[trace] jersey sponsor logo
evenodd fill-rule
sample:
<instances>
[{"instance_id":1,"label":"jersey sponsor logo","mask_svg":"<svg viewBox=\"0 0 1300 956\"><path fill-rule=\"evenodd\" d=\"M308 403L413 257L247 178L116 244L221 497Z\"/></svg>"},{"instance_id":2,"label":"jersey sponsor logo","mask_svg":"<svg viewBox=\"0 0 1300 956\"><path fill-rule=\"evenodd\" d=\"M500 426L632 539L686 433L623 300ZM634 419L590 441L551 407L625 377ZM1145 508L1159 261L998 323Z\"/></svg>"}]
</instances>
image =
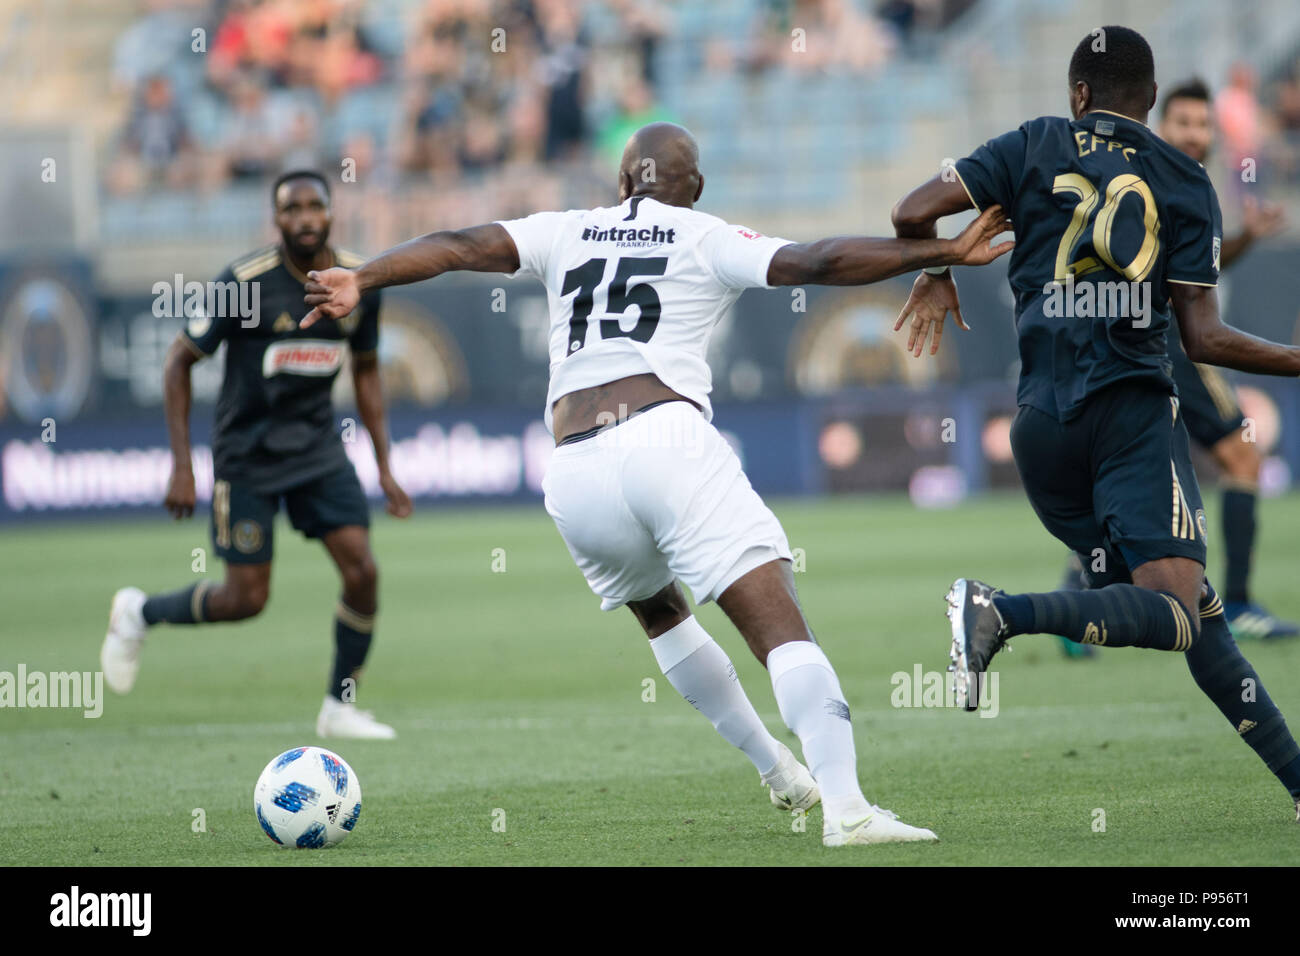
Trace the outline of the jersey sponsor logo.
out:
<instances>
[{"instance_id":1,"label":"jersey sponsor logo","mask_svg":"<svg viewBox=\"0 0 1300 956\"><path fill-rule=\"evenodd\" d=\"M1212 253L1213 267L1216 272L1220 271L1221 251L1221 237L1215 236L1212 241Z\"/></svg>"},{"instance_id":2,"label":"jersey sponsor logo","mask_svg":"<svg viewBox=\"0 0 1300 956\"><path fill-rule=\"evenodd\" d=\"M328 376L336 373L341 364L344 345L343 341L307 340L299 339L275 342L267 347L263 359L263 375L268 378L281 373L316 376Z\"/></svg>"},{"instance_id":3,"label":"jersey sponsor logo","mask_svg":"<svg viewBox=\"0 0 1300 956\"><path fill-rule=\"evenodd\" d=\"M675 228L664 229L657 225L631 228L616 227L607 229L584 228L580 236L583 241L613 242L623 246L671 244L675 242Z\"/></svg>"},{"instance_id":4,"label":"jersey sponsor logo","mask_svg":"<svg viewBox=\"0 0 1300 956\"><path fill-rule=\"evenodd\" d=\"M756 231L745 227L737 227L737 233L743 237L748 239L755 240L764 237L762 233Z\"/></svg>"}]
</instances>

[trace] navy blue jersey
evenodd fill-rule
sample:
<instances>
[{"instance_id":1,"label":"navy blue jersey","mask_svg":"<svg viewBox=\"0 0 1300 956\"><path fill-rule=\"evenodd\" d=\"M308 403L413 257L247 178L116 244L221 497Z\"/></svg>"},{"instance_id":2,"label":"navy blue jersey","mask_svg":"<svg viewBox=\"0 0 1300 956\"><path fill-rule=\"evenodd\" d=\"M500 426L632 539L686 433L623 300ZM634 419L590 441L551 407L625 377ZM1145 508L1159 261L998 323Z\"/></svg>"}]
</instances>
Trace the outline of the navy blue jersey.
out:
<instances>
[{"instance_id":1,"label":"navy blue jersey","mask_svg":"<svg viewBox=\"0 0 1300 956\"><path fill-rule=\"evenodd\" d=\"M330 393L348 347L353 356L374 354L378 346L379 291L364 294L357 310L337 321L326 321L304 330L297 326L307 309L304 303L306 276L297 271L278 245L261 249L233 263L214 281L220 288L239 288L245 299L255 290L258 312L255 320L241 318L233 308L217 308L190 319L182 339L201 357L213 354L223 341L227 346L223 383L217 403L213 436L214 471L216 479L239 481L266 493L288 489L349 464L334 419ZM335 264L355 269L363 260L358 256L335 248Z\"/></svg>"},{"instance_id":2,"label":"navy blue jersey","mask_svg":"<svg viewBox=\"0 0 1300 956\"><path fill-rule=\"evenodd\" d=\"M1218 201L1204 168L1130 117L1094 110L1075 122L1061 117L1040 117L990 141L956 164L957 175L978 209L999 203L1014 222L1016 246L1010 257L1009 279L1015 299L1021 367L1018 400L1065 422L1077 415L1090 395L1120 380L1139 379L1174 394L1166 341L1171 321L1167 283L1217 285L1222 227Z\"/></svg>"}]
</instances>

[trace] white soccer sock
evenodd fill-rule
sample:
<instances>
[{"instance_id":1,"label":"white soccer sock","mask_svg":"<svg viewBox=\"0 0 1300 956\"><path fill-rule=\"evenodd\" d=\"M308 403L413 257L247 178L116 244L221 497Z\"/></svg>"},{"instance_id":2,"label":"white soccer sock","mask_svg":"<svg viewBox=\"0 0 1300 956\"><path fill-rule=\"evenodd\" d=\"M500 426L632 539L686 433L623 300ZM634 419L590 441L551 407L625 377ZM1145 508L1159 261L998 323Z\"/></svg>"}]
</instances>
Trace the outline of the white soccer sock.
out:
<instances>
[{"instance_id":1,"label":"white soccer sock","mask_svg":"<svg viewBox=\"0 0 1300 956\"><path fill-rule=\"evenodd\" d=\"M651 648L662 671L673 687L693 706L708 718L724 739L744 752L760 773L770 772L779 761L778 743L764 725L743 690L731 661L692 615L676 626L650 641Z\"/></svg>"},{"instance_id":2,"label":"white soccer sock","mask_svg":"<svg viewBox=\"0 0 1300 956\"><path fill-rule=\"evenodd\" d=\"M809 641L792 641L775 647L769 654L766 662L780 712L787 725L800 739L807 764L820 789L827 819L833 819L861 809L866 803L856 775L856 757L848 708L836 674L821 647Z\"/></svg>"}]
</instances>

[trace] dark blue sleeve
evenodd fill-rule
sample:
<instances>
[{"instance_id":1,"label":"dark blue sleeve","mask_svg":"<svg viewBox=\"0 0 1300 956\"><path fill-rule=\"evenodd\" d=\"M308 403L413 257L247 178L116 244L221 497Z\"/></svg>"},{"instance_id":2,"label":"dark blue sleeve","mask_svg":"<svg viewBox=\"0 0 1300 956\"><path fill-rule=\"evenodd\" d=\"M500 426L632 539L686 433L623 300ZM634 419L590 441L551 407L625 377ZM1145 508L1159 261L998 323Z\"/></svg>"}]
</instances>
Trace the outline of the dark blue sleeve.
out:
<instances>
[{"instance_id":1,"label":"dark blue sleeve","mask_svg":"<svg viewBox=\"0 0 1300 956\"><path fill-rule=\"evenodd\" d=\"M217 314L211 315L206 314L206 304L200 313L188 315L185 327L182 333L187 344L201 356L211 356L228 336L238 319L236 315L227 313L230 309L218 308ZM232 271L228 266L213 282L223 284L237 282ZM209 301L221 303L229 301L226 296L209 297ZM233 301L239 301L237 292Z\"/></svg>"},{"instance_id":2,"label":"dark blue sleeve","mask_svg":"<svg viewBox=\"0 0 1300 956\"><path fill-rule=\"evenodd\" d=\"M1166 273L1168 281L1212 286L1217 284L1219 272L1222 231L1221 211L1216 194L1208 178L1202 174L1185 193L1185 199L1173 208L1174 220Z\"/></svg>"},{"instance_id":3,"label":"dark blue sleeve","mask_svg":"<svg viewBox=\"0 0 1300 956\"><path fill-rule=\"evenodd\" d=\"M967 157L958 161L955 168L959 179L979 211L998 203L1009 211L1015 197L1015 191L1023 175L1028 136L1022 127L990 140Z\"/></svg>"},{"instance_id":4,"label":"dark blue sleeve","mask_svg":"<svg viewBox=\"0 0 1300 956\"><path fill-rule=\"evenodd\" d=\"M380 304L380 294L378 290L363 295L359 307L360 317L357 327L349 339L352 355L362 355L376 352L378 345L378 323Z\"/></svg>"}]
</instances>

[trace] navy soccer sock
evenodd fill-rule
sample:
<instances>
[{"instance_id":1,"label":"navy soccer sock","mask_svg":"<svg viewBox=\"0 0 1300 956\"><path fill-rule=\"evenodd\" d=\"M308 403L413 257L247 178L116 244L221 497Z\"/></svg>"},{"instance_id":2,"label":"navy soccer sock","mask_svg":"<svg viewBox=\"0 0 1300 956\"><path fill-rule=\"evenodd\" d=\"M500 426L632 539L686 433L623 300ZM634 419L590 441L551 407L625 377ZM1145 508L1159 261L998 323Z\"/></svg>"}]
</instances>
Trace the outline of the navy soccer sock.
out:
<instances>
[{"instance_id":1,"label":"navy soccer sock","mask_svg":"<svg viewBox=\"0 0 1300 956\"><path fill-rule=\"evenodd\" d=\"M1184 652L1192 646L1194 632L1186 610L1178 599L1170 593L1149 590L1128 584L1113 584L1097 590L1065 590L1047 593L994 596L994 603L1008 628L1008 636L1031 633L1057 634L1076 642L1112 647L1133 646Z\"/></svg>"},{"instance_id":2,"label":"navy soccer sock","mask_svg":"<svg viewBox=\"0 0 1300 956\"><path fill-rule=\"evenodd\" d=\"M1229 603L1246 603L1249 599L1249 578L1256 531L1256 492L1239 488L1225 488L1222 495L1222 526L1226 558L1224 599Z\"/></svg>"},{"instance_id":3,"label":"navy soccer sock","mask_svg":"<svg viewBox=\"0 0 1300 956\"><path fill-rule=\"evenodd\" d=\"M151 626L159 623L178 624L195 624L207 621L207 594L213 584L205 580L185 588L170 592L150 596L146 598L142 611L145 622Z\"/></svg>"},{"instance_id":4,"label":"navy soccer sock","mask_svg":"<svg viewBox=\"0 0 1300 956\"><path fill-rule=\"evenodd\" d=\"M335 641L336 649L328 694L334 698L348 702L355 701L356 677L367 656L373 638L374 614L360 614L340 600L337 609L335 624Z\"/></svg>"},{"instance_id":5,"label":"navy soccer sock","mask_svg":"<svg viewBox=\"0 0 1300 956\"><path fill-rule=\"evenodd\" d=\"M1300 799L1300 749L1288 728L1284 717L1268 695L1255 670L1240 652L1227 625L1222 602L1207 583L1208 593L1200 604L1201 632L1199 639L1186 654L1187 664L1196 683L1221 711L1241 737L1260 757L1295 799Z\"/></svg>"}]
</instances>

